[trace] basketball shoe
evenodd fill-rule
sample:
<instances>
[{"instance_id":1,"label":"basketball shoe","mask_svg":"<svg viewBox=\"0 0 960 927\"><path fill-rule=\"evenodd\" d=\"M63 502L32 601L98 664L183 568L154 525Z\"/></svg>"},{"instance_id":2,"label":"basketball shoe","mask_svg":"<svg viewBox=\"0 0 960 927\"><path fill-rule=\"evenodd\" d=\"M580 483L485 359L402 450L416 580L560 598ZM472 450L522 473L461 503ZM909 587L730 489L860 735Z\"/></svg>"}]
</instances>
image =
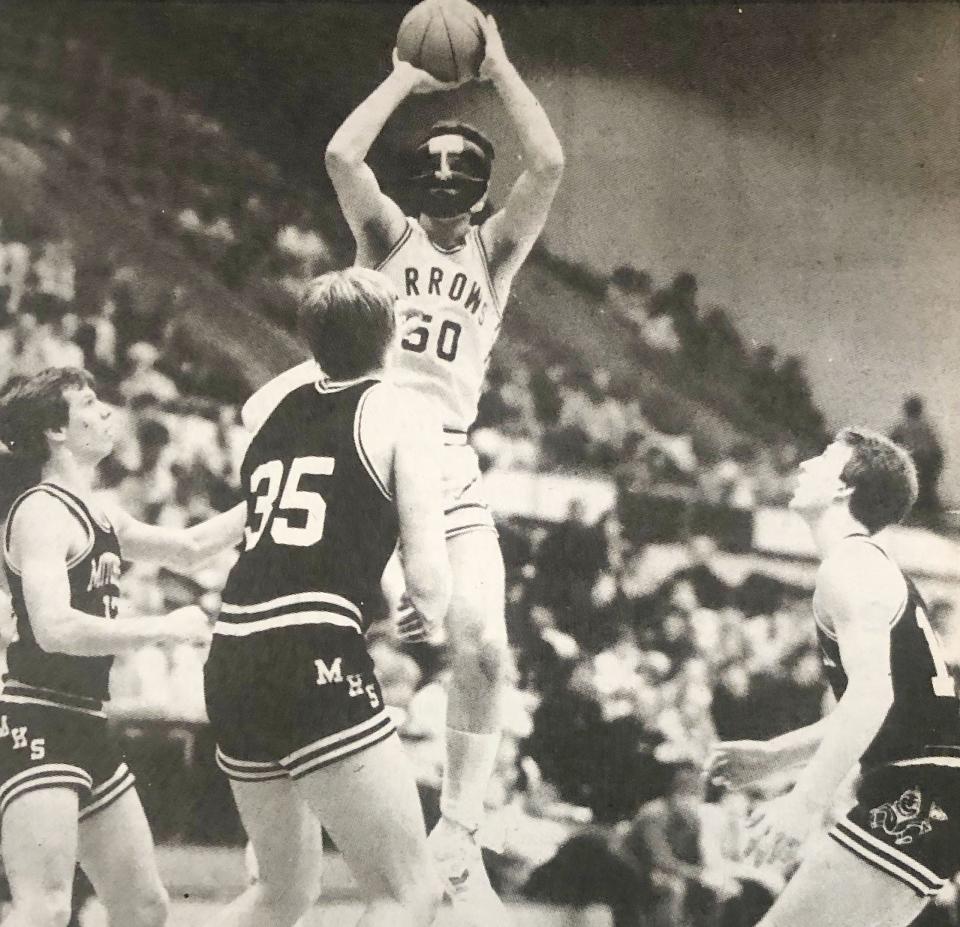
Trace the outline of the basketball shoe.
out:
<instances>
[{"instance_id":1,"label":"basketball shoe","mask_svg":"<svg viewBox=\"0 0 960 927\"><path fill-rule=\"evenodd\" d=\"M448 897L458 918L457 923L463 927L509 927L510 923L505 907L492 888L483 861L476 830L471 831L457 823L442 817L429 836L428 843Z\"/></svg>"}]
</instances>

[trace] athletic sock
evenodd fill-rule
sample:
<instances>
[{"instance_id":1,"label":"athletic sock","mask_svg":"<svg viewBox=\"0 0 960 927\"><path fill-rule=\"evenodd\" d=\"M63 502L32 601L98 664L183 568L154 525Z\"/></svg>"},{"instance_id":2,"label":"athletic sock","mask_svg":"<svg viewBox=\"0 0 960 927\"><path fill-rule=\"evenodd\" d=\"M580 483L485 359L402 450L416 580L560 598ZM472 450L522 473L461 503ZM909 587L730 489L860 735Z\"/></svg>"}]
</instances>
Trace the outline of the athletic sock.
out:
<instances>
[{"instance_id":1,"label":"athletic sock","mask_svg":"<svg viewBox=\"0 0 960 927\"><path fill-rule=\"evenodd\" d=\"M501 733L479 734L466 732L446 727L446 763L443 779L440 804L443 816L472 832L476 831L483 817L485 797L494 768L501 738Z\"/></svg>"}]
</instances>

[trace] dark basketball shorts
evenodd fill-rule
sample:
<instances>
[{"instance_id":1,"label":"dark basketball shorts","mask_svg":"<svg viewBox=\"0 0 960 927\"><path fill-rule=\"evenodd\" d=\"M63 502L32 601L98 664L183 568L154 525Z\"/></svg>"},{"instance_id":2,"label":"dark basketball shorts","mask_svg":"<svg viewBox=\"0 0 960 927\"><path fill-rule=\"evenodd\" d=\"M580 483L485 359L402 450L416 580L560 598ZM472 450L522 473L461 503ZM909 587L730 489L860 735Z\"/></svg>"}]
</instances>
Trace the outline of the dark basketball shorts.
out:
<instances>
[{"instance_id":1,"label":"dark basketball shorts","mask_svg":"<svg viewBox=\"0 0 960 927\"><path fill-rule=\"evenodd\" d=\"M863 860L905 883L921 896L933 896L960 871L960 757L932 757L901 761L865 771L857 786L855 807L829 831L831 837Z\"/></svg>"},{"instance_id":2,"label":"dark basketball shorts","mask_svg":"<svg viewBox=\"0 0 960 927\"><path fill-rule=\"evenodd\" d=\"M386 706L364 638L357 628L327 624L283 626L240 636L221 622L217 626L205 670L205 695L208 715L217 744L216 763L231 780L262 781L287 777L297 779L386 740L396 729Z\"/></svg>"},{"instance_id":3,"label":"dark basketball shorts","mask_svg":"<svg viewBox=\"0 0 960 927\"><path fill-rule=\"evenodd\" d=\"M0 819L12 802L22 795L41 789L63 787L75 790L79 796L79 816L81 820L108 807L136 783L111 733L104 713L13 695L0 696Z\"/></svg>"}]
</instances>

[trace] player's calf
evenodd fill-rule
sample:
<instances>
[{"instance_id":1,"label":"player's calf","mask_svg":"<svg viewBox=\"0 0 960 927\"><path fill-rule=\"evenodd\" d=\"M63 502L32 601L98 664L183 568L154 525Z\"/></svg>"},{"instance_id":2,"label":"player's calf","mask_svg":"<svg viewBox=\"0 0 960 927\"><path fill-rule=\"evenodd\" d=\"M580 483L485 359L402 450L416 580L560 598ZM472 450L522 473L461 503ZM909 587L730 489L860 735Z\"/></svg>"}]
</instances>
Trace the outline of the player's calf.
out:
<instances>
[{"instance_id":1,"label":"player's calf","mask_svg":"<svg viewBox=\"0 0 960 927\"><path fill-rule=\"evenodd\" d=\"M162 885L157 884L146 889L142 889L125 903L122 911L108 910L110 923L129 925L133 927L163 927L167 921L169 910L169 897Z\"/></svg>"},{"instance_id":2,"label":"player's calf","mask_svg":"<svg viewBox=\"0 0 960 927\"><path fill-rule=\"evenodd\" d=\"M14 899L13 909L8 918L4 920L3 927L54 927L67 927L71 917L72 884L43 887L23 897Z\"/></svg>"}]
</instances>

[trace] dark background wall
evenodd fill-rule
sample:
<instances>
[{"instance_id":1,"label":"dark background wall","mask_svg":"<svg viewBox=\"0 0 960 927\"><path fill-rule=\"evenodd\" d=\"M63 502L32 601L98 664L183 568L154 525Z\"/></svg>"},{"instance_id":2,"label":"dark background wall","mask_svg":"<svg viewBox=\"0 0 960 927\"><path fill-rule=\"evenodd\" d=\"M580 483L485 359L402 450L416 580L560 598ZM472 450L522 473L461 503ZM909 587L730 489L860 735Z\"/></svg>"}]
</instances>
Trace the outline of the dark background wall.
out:
<instances>
[{"instance_id":1,"label":"dark background wall","mask_svg":"<svg viewBox=\"0 0 960 927\"><path fill-rule=\"evenodd\" d=\"M957 382L951 345L960 344L960 172L956 156L960 130L960 7L950 4L632 4L529 4L495 7L508 48L545 103L568 149L569 171L546 233L552 249L604 272L625 261L649 269L661 283L683 268L698 274L702 305L726 305L748 336L802 356L820 402L835 425L851 419L886 427L906 390L924 393L934 418L944 426L953 465L947 474L947 493L960 497L960 418L953 410ZM321 152L335 124L386 74L394 33L407 5L363 3L294 4L52 3L17 7L13 15L41 17L112 50L118 68L145 75L216 115L233 130L305 182L324 184ZM389 131L403 137L450 109L468 114L492 133L499 147L498 190L513 176L516 147L487 88L469 88L447 97L405 105Z\"/></svg>"}]
</instances>

